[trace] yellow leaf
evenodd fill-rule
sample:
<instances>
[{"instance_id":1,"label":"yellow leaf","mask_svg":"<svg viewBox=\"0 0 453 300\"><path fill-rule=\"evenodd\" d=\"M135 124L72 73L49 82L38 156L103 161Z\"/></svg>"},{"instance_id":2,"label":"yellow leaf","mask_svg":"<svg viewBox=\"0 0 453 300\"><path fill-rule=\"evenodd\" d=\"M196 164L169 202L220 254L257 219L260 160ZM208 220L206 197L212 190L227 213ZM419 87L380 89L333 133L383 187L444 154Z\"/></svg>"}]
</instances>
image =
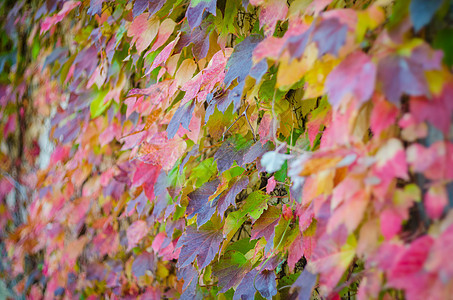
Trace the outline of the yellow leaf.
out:
<instances>
[{"instance_id":1,"label":"yellow leaf","mask_svg":"<svg viewBox=\"0 0 453 300\"><path fill-rule=\"evenodd\" d=\"M316 61L318 52L316 47L314 43L312 43L307 46L305 50L304 55L301 60L294 59L290 61L289 53L281 56L279 68L277 74L277 78L276 87L280 89L287 89L300 80L313 65Z\"/></svg>"},{"instance_id":2,"label":"yellow leaf","mask_svg":"<svg viewBox=\"0 0 453 300\"><path fill-rule=\"evenodd\" d=\"M356 29L356 42L359 43L363 40L365 35L368 30L374 30L378 26L382 24L385 20L385 16L384 12L382 8L376 5L372 5L364 11L358 11L357 13L358 21Z\"/></svg>"},{"instance_id":3,"label":"yellow leaf","mask_svg":"<svg viewBox=\"0 0 453 300\"><path fill-rule=\"evenodd\" d=\"M328 74L330 73L335 66L339 63L339 59L336 59L330 55L326 55L321 59L316 61L311 69L306 73L305 78L305 90L304 99L316 98L323 95L324 91L324 83Z\"/></svg>"},{"instance_id":4,"label":"yellow leaf","mask_svg":"<svg viewBox=\"0 0 453 300\"><path fill-rule=\"evenodd\" d=\"M180 66L176 72L175 78L177 82L178 86L181 86L190 80L196 70L197 66L194 61L193 59L189 58L182 62Z\"/></svg>"},{"instance_id":5,"label":"yellow leaf","mask_svg":"<svg viewBox=\"0 0 453 300\"><path fill-rule=\"evenodd\" d=\"M440 70L435 70L425 71L425 76L427 80L430 92L431 92L438 97L441 93L446 82L450 81L452 76L451 75L451 74L445 66Z\"/></svg>"}]
</instances>

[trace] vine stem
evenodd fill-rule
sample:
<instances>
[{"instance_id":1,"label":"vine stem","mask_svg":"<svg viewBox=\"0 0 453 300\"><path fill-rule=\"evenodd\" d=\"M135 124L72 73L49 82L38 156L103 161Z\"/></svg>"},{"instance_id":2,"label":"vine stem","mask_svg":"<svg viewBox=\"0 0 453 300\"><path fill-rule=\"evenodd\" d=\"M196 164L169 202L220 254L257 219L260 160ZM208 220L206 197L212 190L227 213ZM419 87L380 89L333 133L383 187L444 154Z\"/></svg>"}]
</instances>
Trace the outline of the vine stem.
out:
<instances>
[{"instance_id":1,"label":"vine stem","mask_svg":"<svg viewBox=\"0 0 453 300\"><path fill-rule=\"evenodd\" d=\"M249 107L249 105L247 105L247 106L242 114L237 118L236 119L225 131L222 136L222 139L225 140L225 135L231 128L231 127L235 125L240 118L245 117L246 120L251 130L253 137L255 143L256 141L256 136L254 132L253 128L250 121L249 120L247 116L247 110Z\"/></svg>"}]
</instances>

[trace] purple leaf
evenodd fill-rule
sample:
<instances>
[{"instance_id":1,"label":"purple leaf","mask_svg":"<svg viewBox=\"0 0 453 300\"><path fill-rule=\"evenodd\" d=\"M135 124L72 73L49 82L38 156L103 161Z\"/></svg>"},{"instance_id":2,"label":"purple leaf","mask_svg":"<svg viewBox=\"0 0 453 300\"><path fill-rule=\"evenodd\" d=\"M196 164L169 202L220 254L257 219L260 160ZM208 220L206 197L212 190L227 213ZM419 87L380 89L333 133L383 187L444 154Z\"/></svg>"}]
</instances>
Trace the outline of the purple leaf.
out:
<instances>
[{"instance_id":1,"label":"purple leaf","mask_svg":"<svg viewBox=\"0 0 453 300\"><path fill-rule=\"evenodd\" d=\"M92 75L96 68L98 64L98 49L94 46L85 49L79 52L74 62L75 66L73 76L74 76L74 80L79 78L82 74L85 71L88 78Z\"/></svg>"},{"instance_id":2,"label":"purple leaf","mask_svg":"<svg viewBox=\"0 0 453 300\"><path fill-rule=\"evenodd\" d=\"M176 248L182 247L181 250L178 261L178 267L181 268L187 266L197 258L199 268L205 268L215 257L219 250L220 244L223 240L223 234L221 229L216 227L211 221L209 221L197 230L194 226L187 227L186 232L179 238Z\"/></svg>"},{"instance_id":3,"label":"purple leaf","mask_svg":"<svg viewBox=\"0 0 453 300\"><path fill-rule=\"evenodd\" d=\"M156 267L156 262L154 253L150 253L145 251L137 257L135 259L132 265L132 271L137 278L144 275L147 270L154 272Z\"/></svg>"},{"instance_id":4,"label":"purple leaf","mask_svg":"<svg viewBox=\"0 0 453 300\"><path fill-rule=\"evenodd\" d=\"M234 205L235 207L235 199L237 194L247 187L249 181L248 177L244 177L235 182L226 195L220 197L218 201L217 205L218 213L223 220L223 216L226 210L230 205Z\"/></svg>"},{"instance_id":5,"label":"purple leaf","mask_svg":"<svg viewBox=\"0 0 453 300\"><path fill-rule=\"evenodd\" d=\"M191 300L195 299L200 300L203 298L197 292L197 280L192 280L190 284L184 291L181 295L179 299L182 300Z\"/></svg>"},{"instance_id":6,"label":"purple leaf","mask_svg":"<svg viewBox=\"0 0 453 300\"><path fill-rule=\"evenodd\" d=\"M268 299L277 294L276 283L276 276L274 272L275 271L265 270L261 272L260 272L256 278L255 283L256 288L264 298L268 298Z\"/></svg>"},{"instance_id":7,"label":"purple leaf","mask_svg":"<svg viewBox=\"0 0 453 300\"><path fill-rule=\"evenodd\" d=\"M205 11L209 12L215 16L216 14L216 0L191 0L191 2L188 8L187 7L186 15L189 25L192 29L199 26L201 23L204 11Z\"/></svg>"},{"instance_id":8,"label":"purple leaf","mask_svg":"<svg viewBox=\"0 0 453 300\"><path fill-rule=\"evenodd\" d=\"M198 59L205 58L208 52L210 43L209 40L209 36L212 30L212 26L209 26L213 23L206 20L201 23L201 25L195 28L191 31L189 27L182 29L183 33L180 38L175 48L175 52L180 52L183 48L193 44L192 50L192 54Z\"/></svg>"},{"instance_id":9,"label":"purple leaf","mask_svg":"<svg viewBox=\"0 0 453 300\"><path fill-rule=\"evenodd\" d=\"M185 165L189 160L192 156L196 156L199 152L198 147L198 145L194 145L191 150L190 150L182 161L179 167L179 173L182 174L183 169Z\"/></svg>"},{"instance_id":10,"label":"purple leaf","mask_svg":"<svg viewBox=\"0 0 453 300\"><path fill-rule=\"evenodd\" d=\"M297 58L297 59L301 58L309 41L312 32L314 27L310 25L309 29L302 33L301 34L289 37L285 44L286 44L287 47L292 59Z\"/></svg>"},{"instance_id":11,"label":"purple leaf","mask_svg":"<svg viewBox=\"0 0 453 300\"><path fill-rule=\"evenodd\" d=\"M100 16L102 12L102 5L105 0L90 0L90 5L87 11L87 13L93 16L96 14Z\"/></svg>"},{"instance_id":12,"label":"purple leaf","mask_svg":"<svg viewBox=\"0 0 453 300\"><path fill-rule=\"evenodd\" d=\"M231 103L232 99L229 99L229 92L227 89L227 91L218 96L214 97L214 93L210 93L207 97L206 101L210 104L206 110L205 117L205 122L208 122L211 115L215 112L215 110L216 106L219 111L224 113L227 109Z\"/></svg>"},{"instance_id":13,"label":"purple leaf","mask_svg":"<svg viewBox=\"0 0 453 300\"><path fill-rule=\"evenodd\" d=\"M382 84L382 88L388 100L396 104L399 102L402 95L406 94L414 96L427 95L429 94L427 84L424 75L424 71L421 65L408 58L395 55L390 55L380 60L378 66L378 79Z\"/></svg>"},{"instance_id":14,"label":"purple leaf","mask_svg":"<svg viewBox=\"0 0 453 300\"><path fill-rule=\"evenodd\" d=\"M166 1L167 0L150 0L149 3L148 12L149 10L149 17L151 17L152 16L162 8Z\"/></svg>"},{"instance_id":15,"label":"purple leaf","mask_svg":"<svg viewBox=\"0 0 453 300\"><path fill-rule=\"evenodd\" d=\"M342 47L346 40L346 36L348 28L347 25L342 24L335 18L331 18L322 21L314 30L313 35L312 41L316 42L319 50L318 57L320 57L327 53L337 56L340 48Z\"/></svg>"},{"instance_id":16,"label":"purple leaf","mask_svg":"<svg viewBox=\"0 0 453 300\"><path fill-rule=\"evenodd\" d=\"M227 65L228 70L224 80L225 85L228 86L237 78L239 82L244 81L246 77L249 73L253 65L252 58L253 51L257 45L258 45L262 38L257 35L250 35L243 41L236 46L233 53L229 59Z\"/></svg>"},{"instance_id":17,"label":"purple leaf","mask_svg":"<svg viewBox=\"0 0 453 300\"><path fill-rule=\"evenodd\" d=\"M243 164L246 164L251 163L257 159L258 158L263 156L266 152L271 151L274 147L272 143L268 141L268 142L263 145L259 142L255 143L244 156L243 159Z\"/></svg>"},{"instance_id":18,"label":"purple leaf","mask_svg":"<svg viewBox=\"0 0 453 300\"><path fill-rule=\"evenodd\" d=\"M311 299L312 293L316 283L317 279L317 275L313 274L306 270L304 270L293 284L290 291L291 292L293 297L291 298L296 298L302 300L307 300Z\"/></svg>"},{"instance_id":19,"label":"purple leaf","mask_svg":"<svg viewBox=\"0 0 453 300\"><path fill-rule=\"evenodd\" d=\"M240 80L239 84L234 87L228 95L228 101L226 107L228 107L233 101L234 105L234 109L237 110L240 108L242 96L243 89L245 85L245 80L241 81Z\"/></svg>"},{"instance_id":20,"label":"purple leaf","mask_svg":"<svg viewBox=\"0 0 453 300\"><path fill-rule=\"evenodd\" d=\"M257 83L261 81L262 76L266 73L268 69L268 65L266 60L263 59L251 68L250 73L249 75L256 80Z\"/></svg>"},{"instance_id":21,"label":"purple leaf","mask_svg":"<svg viewBox=\"0 0 453 300\"><path fill-rule=\"evenodd\" d=\"M177 132L180 124L186 129L189 130L189 125L192 118L193 113L195 105L194 103L189 104L188 102L188 104L180 106L175 113L172 118L167 128L167 135L169 139L173 138Z\"/></svg>"},{"instance_id":22,"label":"purple leaf","mask_svg":"<svg viewBox=\"0 0 453 300\"><path fill-rule=\"evenodd\" d=\"M184 281L182 289L184 291L189 285L193 280L194 278L198 278L198 274L197 271L192 264L189 264L189 265L183 268L179 268L177 271L178 280L183 279Z\"/></svg>"},{"instance_id":23,"label":"purple leaf","mask_svg":"<svg viewBox=\"0 0 453 300\"><path fill-rule=\"evenodd\" d=\"M197 223L198 227L206 223L211 217L214 213L216 209L216 201L214 200L210 202L209 197L215 193L220 183L221 182L217 179L211 181L206 183L198 189L192 192L187 195L189 199L189 204L187 207L187 212L190 218L197 214Z\"/></svg>"},{"instance_id":24,"label":"purple leaf","mask_svg":"<svg viewBox=\"0 0 453 300\"><path fill-rule=\"evenodd\" d=\"M244 277L251 266L248 261L242 253L235 251L228 251L220 260L219 262L213 265L212 270L213 274L218 278L218 285L223 288L218 293L224 293L231 288L237 285Z\"/></svg>"},{"instance_id":25,"label":"purple leaf","mask_svg":"<svg viewBox=\"0 0 453 300\"><path fill-rule=\"evenodd\" d=\"M148 6L149 0L135 0L133 7L133 16L134 18L139 15L143 13L146 9Z\"/></svg>"},{"instance_id":26,"label":"purple leaf","mask_svg":"<svg viewBox=\"0 0 453 300\"><path fill-rule=\"evenodd\" d=\"M329 97L329 101L334 108L337 108L344 96L351 94L356 97L360 104L366 101L371 97L374 90L376 78L376 66L366 54L360 51L356 51L347 56L327 77L326 82L326 90Z\"/></svg>"},{"instance_id":27,"label":"purple leaf","mask_svg":"<svg viewBox=\"0 0 453 300\"><path fill-rule=\"evenodd\" d=\"M162 169L154 185L154 195L157 196L158 196L165 192L167 188L169 185L167 174Z\"/></svg>"},{"instance_id":28,"label":"purple leaf","mask_svg":"<svg viewBox=\"0 0 453 300\"><path fill-rule=\"evenodd\" d=\"M270 206L260 217L253 225L251 232L251 239L258 239L264 237L269 242L275 230L275 227L280 219L281 214L281 210L274 206Z\"/></svg>"},{"instance_id":29,"label":"purple leaf","mask_svg":"<svg viewBox=\"0 0 453 300\"><path fill-rule=\"evenodd\" d=\"M255 298L256 290L254 284L255 277L258 272L258 270L254 269L247 273L241 282L237 287L233 297L233 300L252 300Z\"/></svg>"},{"instance_id":30,"label":"purple leaf","mask_svg":"<svg viewBox=\"0 0 453 300\"><path fill-rule=\"evenodd\" d=\"M139 216L141 216L148 201L148 199L146 196L144 190L138 197L134 199L129 201L126 212L128 213L131 212L136 206L136 210L139 214Z\"/></svg>"},{"instance_id":31,"label":"purple leaf","mask_svg":"<svg viewBox=\"0 0 453 300\"><path fill-rule=\"evenodd\" d=\"M243 165L243 157L245 153L249 148L252 141L248 141L243 137L239 135L236 135L226 139L214 155L214 159L217 160L217 166L220 174L221 173L228 169L233 165L235 160L239 166Z\"/></svg>"}]
</instances>

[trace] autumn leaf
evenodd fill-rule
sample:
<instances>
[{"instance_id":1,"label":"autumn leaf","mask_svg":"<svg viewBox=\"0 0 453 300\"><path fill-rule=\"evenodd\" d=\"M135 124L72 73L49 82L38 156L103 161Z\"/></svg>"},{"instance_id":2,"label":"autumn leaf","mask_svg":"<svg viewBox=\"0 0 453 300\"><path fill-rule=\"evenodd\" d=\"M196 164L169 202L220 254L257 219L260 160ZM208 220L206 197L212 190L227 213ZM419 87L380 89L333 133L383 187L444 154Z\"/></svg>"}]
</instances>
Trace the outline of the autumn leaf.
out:
<instances>
[{"instance_id":1,"label":"autumn leaf","mask_svg":"<svg viewBox=\"0 0 453 300\"><path fill-rule=\"evenodd\" d=\"M219 284L222 288L219 293L223 293L240 283L246 274L246 273L251 266L250 263L244 255L244 254L238 251L227 251L223 257L218 262L213 265L213 274L219 278Z\"/></svg>"},{"instance_id":2,"label":"autumn leaf","mask_svg":"<svg viewBox=\"0 0 453 300\"><path fill-rule=\"evenodd\" d=\"M216 206L217 198L215 200L209 201L209 197L215 193L220 183L219 179L215 179L206 183L198 189L192 192L187 195L189 199L189 204L187 207L187 212L190 218L197 214L197 223L198 227L204 224L209 220L216 210Z\"/></svg>"},{"instance_id":3,"label":"autumn leaf","mask_svg":"<svg viewBox=\"0 0 453 300\"><path fill-rule=\"evenodd\" d=\"M320 274L319 281L322 289L322 293L329 293L338 282L342 275L349 265L354 257L355 253L356 241L353 235L347 236L345 229L340 227L338 230L330 235L323 235L318 241L318 243L313 253L312 258L307 267L310 272Z\"/></svg>"},{"instance_id":4,"label":"autumn leaf","mask_svg":"<svg viewBox=\"0 0 453 300\"><path fill-rule=\"evenodd\" d=\"M145 221L141 220L137 220L129 226L127 230L128 246L128 250L130 250L138 244L147 234L149 229L147 224Z\"/></svg>"},{"instance_id":5,"label":"autumn leaf","mask_svg":"<svg viewBox=\"0 0 453 300\"><path fill-rule=\"evenodd\" d=\"M178 159L180 155L185 151L186 145L181 139L177 138L170 140L163 134L159 134L153 138L150 142L145 142L141 145L139 150L137 154L137 158L141 161L151 164L160 165L163 169L167 171L171 169L174 165Z\"/></svg>"},{"instance_id":6,"label":"autumn leaf","mask_svg":"<svg viewBox=\"0 0 453 300\"><path fill-rule=\"evenodd\" d=\"M156 18L149 18L149 13L143 13L134 19L132 23L131 23L127 32L127 35L132 38L131 44L135 44L138 53L142 53L151 43L157 35L159 28L159 20Z\"/></svg>"},{"instance_id":7,"label":"autumn leaf","mask_svg":"<svg viewBox=\"0 0 453 300\"><path fill-rule=\"evenodd\" d=\"M264 27L265 35L272 35L274 31L276 25L278 21L283 20L286 16L288 11L288 7L285 1L281 0L267 0L261 7L259 18L260 22L260 28Z\"/></svg>"},{"instance_id":8,"label":"autumn leaf","mask_svg":"<svg viewBox=\"0 0 453 300\"><path fill-rule=\"evenodd\" d=\"M196 259L199 267L204 268L212 261L219 250L220 244L223 240L223 236L217 225L210 221L209 221L197 230L194 225L187 227L186 231L178 241L176 248L182 247L181 250L178 261L179 268L183 268L187 266Z\"/></svg>"},{"instance_id":9,"label":"autumn leaf","mask_svg":"<svg viewBox=\"0 0 453 300\"><path fill-rule=\"evenodd\" d=\"M188 21L189 25L192 29L199 26L202 20L202 17L205 10L210 13L214 15L216 15L216 0L191 0L186 12L186 17Z\"/></svg>"},{"instance_id":10,"label":"autumn leaf","mask_svg":"<svg viewBox=\"0 0 453 300\"><path fill-rule=\"evenodd\" d=\"M319 50L318 57L320 57L328 53L336 56L341 47L343 46L346 40L346 36L348 28L347 26L341 23L335 18L330 18L321 21L315 28L313 32L312 40L317 44Z\"/></svg>"},{"instance_id":11,"label":"autumn leaf","mask_svg":"<svg viewBox=\"0 0 453 300\"><path fill-rule=\"evenodd\" d=\"M249 181L248 177L244 177L235 182L231 187L228 192L221 196L218 200L217 205L217 210L222 220L224 215L224 214L227 209L230 205L236 206L236 202L235 201L236 197L240 192L246 188L249 182Z\"/></svg>"},{"instance_id":12,"label":"autumn leaf","mask_svg":"<svg viewBox=\"0 0 453 300\"><path fill-rule=\"evenodd\" d=\"M257 239L263 236L269 242L274 233L275 227L279 221L281 216L281 211L277 207L271 206L254 222L252 227L251 236L252 239Z\"/></svg>"},{"instance_id":13,"label":"autumn leaf","mask_svg":"<svg viewBox=\"0 0 453 300\"><path fill-rule=\"evenodd\" d=\"M428 95L428 89L422 66L417 63L412 61L408 58L395 55L391 55L380 60L378 64L378 74L377 72L378 79L382 85L382 89L389 101L395 104L399 103L401 96L404 94L415 96Z\"/></svg>"},{"instance_id":14,"label":"autumn leaf","mask_svg":"<svg viewBox=\"0 0 453 300\"><path fill-rule=\"evenodd\" d=\"M214 157L217 162L218 169L220 173L221 173L228 169L232 166L235 161L240 167L243 163L243 158L246 152L249 148L251 144L251 141L246 141L242 136L238 135L234 135L223 142L220 147L214 155Z\"/></svg>"},{"instance_id":15,"label":"autumn leaf","mask_svg":"<svg viewBox=\"0 0 453 300\"><path fill-rule=\"evenodd\" d=\"M257 35L251 35L244 40L235 47L233 52L226 66L227 72L225 76L224 81L225 85L228 86L237 78L239 83L240 82L244 81L246 77L249 73L252 67L252 57L253 51L258 44L262 39Z\"/></svg>"},{"instance_id":16,"label":"autumn leaf","mask_svg":"<svg viewBox=\"0 0 453 300\"><path fill-rule=\"evenodd\" d=\"M146 251L145 251L134 259L134 261L132 265L132 270L134 274L137 278L141 276L144 276L148 270L152 272L153 273L155 272L156 266L155 255Z\"/></svg>"},{"instance_id":17,"label":"autumn leaf","mask_svg":"<svg viewBox=\"0 0 453 300\"><path fill-rule=\"evenodd\" d=\"M410 12L411 20L413 24L416 31L419 31L423 27L429 23L436 12L440 7L443 2L439 0L429 1L428 2L420 0L412 0L410 4Z\"/></svg>"},{"instance_id":18,"label":"autumn leaf","mask_svg":"<svg viewBox=\"0 0 453 300\"><path fill-rule=\"evenodd\" d=\"M376 75L376 67L367 55L360 51L356 51L348 55L328 76L326 80L325 86L327 93L329 96L329 101L334 108L338 107L345 96L352 95L359 101L359 105L370 98L374 90Z\"/></svg>"}]
</instances>

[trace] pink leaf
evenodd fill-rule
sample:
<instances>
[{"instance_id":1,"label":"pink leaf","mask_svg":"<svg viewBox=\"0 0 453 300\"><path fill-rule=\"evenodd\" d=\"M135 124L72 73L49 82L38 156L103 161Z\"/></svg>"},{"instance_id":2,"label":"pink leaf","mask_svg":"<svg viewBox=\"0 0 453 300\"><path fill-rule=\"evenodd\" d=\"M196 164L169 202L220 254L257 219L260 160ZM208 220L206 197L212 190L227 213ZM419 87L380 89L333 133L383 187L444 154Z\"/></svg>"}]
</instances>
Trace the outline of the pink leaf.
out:
<instances>
[{"instance_id":1,"label":"pink leaf","mask_svg":"<svg viewBox=\"0 0 453 300\"><path fill-rule=\"evenodd\" d=\"M128 29L127 35L132 38L131 44L135 44L138 54L142 53L151 43L157 35L159 28L159 20L155 18L149 18L149 13L144 13L134 19L130 25Z\"/></svg>"},{"instance_id":2,"label":"pink leaf","mask_svg":"<svg viewBox=\"0 0 453 300\"><path fill-rule=\"evenodd\" d=\"M313 220L314 216L313 205L304 205L298 204L296 210L296 215L298 216L299 220L299 228L301 232L304 232L309 227Z\"/></svg>"},{"instance_id":3,"label":"pink leaf","mask_svg":"<svg viewBox=\"0 0 453 300\"><path fill-rule=\"evenodd\" d=\"M432 272L438 273L440 278L447 282L453 278L453 264L447 263L451 258L452 253L453 249L453 225L450 225L447 229L443 231L441 235L437 238L432 247L428 258L425 264L426 269Z\"/></svg>"},{"instance_id":4,"label":"pink leaf","mask_svg":"<svg viewBox=\"0 0 453 300\"><path fill-rule=\"evenodd\" d=\"M267 0L261 8L259 18L260 24L260 28L264 27L265 35L269 36L273 34L275 27L278 21L285 19L288 11L287 1L283 0Z\"/></svg>"},{"instance_id":5,"label":"pink leaf","mask_svg":"<svg viewBox=\"0 0 453 300\"><path fill-rule=\"evenodd\" d=\"M275 180L274 176L273 176L269 178L266 186L266 193L268 193L268 194L272 192L275 188L277 183Z\"/></svg>"},{"instance_id":6,"label":"pink leaf","mask_svg":"<svg viewBox=\"0 0 453 300\"><path fill-rule=\"evenodd\" d=\"M176 38L165 47L156 57L153 62L153 63L146 73L146 75L150 74L152 70L153 70L157 67L162 65L169 57L172 52L175 45L178 40L178 38Z\"/></svg>"},{"instance_id":7,"label":"pink leaf","mask_svg":"<svg viewBox=\"0 0 453 300\"><path fill-rule=\"evenodd\" d=\"M374 90L376 78L376 66L366 54L361 51L356 51L347 56L327 77L325 86L330 102L334 108L338 108L342 99L346 96L351 95L357 98L359 105L370 98Z\"/></svg>"},{"instance_id":8,"label":"pink leaf","mask_svg":"<svg viewBox=\"0 0 453 300\"><path fill-rule=\"evenodd\" d=\"M379 136L381 132L396 122L396 117L398 116L399 112L395 105L385 100L384 97L375 95L373 98L374 107L371 113L371 117L370 124L372 130L375 135Z\"/></svg>"},{"instance_id":9,"label":"pink leaf","mask_svg":"<svg viewBox=\"0 0 453 300\"><path fill-rule=\"evenodd\" d=\"M430 236L426 235L412 242L410 246L402 253L394 264L389 274L389 282L394 283L398 282L400 280L405 280L407 276L411 275L421 270L428 256L431 247L434 241Z\"/></svg>"},{"instance_id":10,"label":"pink leaf","mask_svg":"<svg viewBox=\"0 0 453 300\"><path fill-rule=\"evenodd\" d=\"M151 139L150 142L143 142L137 155L138 159L146 163L156 165L160 165L166 171L170 170L186 149L186 143L181 139L177 137L171 140L167 138L165 133L160 132Z\"/></svg>"},{"instance_id":11,"label":"pink leaf","mask_svg":"<svg viewBox=\"0 0 453 300\"><path fill-rule=\"evenodd\" d=\"M75 8L81 4L81 2L79 1L68 1L64 3L64 4L61 11L59 11L56 15L49 17L48 17L43 21L41 25L41 29L40 34L44 33L50 29L52 27L63 20L66 15Z\"/></svg>"},{"instance_id":12,"label":"pink leaf","mask_svg":"<svg viewBox=\"0 0 453 300\"><path fill-rule=\"evenodd\" d=\"M127 231L128 247L128 251L129 251L133 248L147 235L148 231L148 226L146 222L142 220L138 220L133 223L128 227Z\"/></svg>"},{"instance_id":13,"label":"pink leaf","mask_svg":"<svg viewBox=\"0 0 453 300\"><path fill-rule=\"evenodd\" d=\"M380 218L380 225L382 233L387 241L388 240L390 239L400 232L401 228L402 220L401 216L395 211L391 209L386 209L381 213Z\"/></svg>"},{"instance_id":14,"label":"pink leaf","mask_svg":"<svg viewBox=\"0 0 453 300\"><path fill-rule=\"evenodd\" d=\"M151 51L155 51L165 43L173 32L174 28L175 28L176 24L172 19L168 18L169 19L166 19L161 23L158 31L157 38L153 45L151 49Z\"/></svg>"},{"instance_id":15,"label":"pink leaf","mask_svg":"<svg viewBox=\"0 0 453 300\"><path fill-rule=\"evenodd\" d=\"M428 216L433 219L437 219L441 217L443 213L445 207L448 203L448 197L446 189L443 184L437 184L432 186L431 186L426 194L424 203L427 211Z\"/></svg>"}]
</instances>

